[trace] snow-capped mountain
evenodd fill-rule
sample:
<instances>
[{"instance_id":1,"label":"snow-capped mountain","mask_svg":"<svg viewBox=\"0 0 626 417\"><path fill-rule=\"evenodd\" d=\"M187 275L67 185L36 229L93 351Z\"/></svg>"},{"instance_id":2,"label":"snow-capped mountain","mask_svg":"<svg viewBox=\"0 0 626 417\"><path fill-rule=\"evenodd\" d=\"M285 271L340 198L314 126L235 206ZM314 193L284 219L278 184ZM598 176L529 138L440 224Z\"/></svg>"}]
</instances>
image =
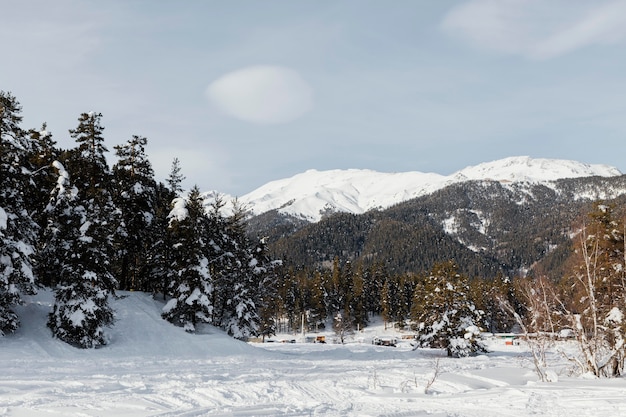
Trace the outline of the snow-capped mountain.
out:
<instances>
[{"instance_id":1,"label":"snow-capped mountain","mask_svg":"<svg viewBox=\"0 0 626 417\"><path fill-rule=\"evenodd\" d=\"M249 208L253 214L257 215L274 210L313 222L319 221L324 214L334 212L363 213L372 209L383 209L398 203L429 194L452 184L473 180L492 180L507 183L527 182L548 184L559 179L598 176L608 177L623 175L617 168L600 164L588 164L567 160L547 159L524 157L512 157L467 167L448 176L432 173L413 172L395 173L385 173L359 169L318 171L310 170L292 177L270 182L239 198L239 202ZM226 196L225 200L231 200Z\"/></svg>"}]
</instances>

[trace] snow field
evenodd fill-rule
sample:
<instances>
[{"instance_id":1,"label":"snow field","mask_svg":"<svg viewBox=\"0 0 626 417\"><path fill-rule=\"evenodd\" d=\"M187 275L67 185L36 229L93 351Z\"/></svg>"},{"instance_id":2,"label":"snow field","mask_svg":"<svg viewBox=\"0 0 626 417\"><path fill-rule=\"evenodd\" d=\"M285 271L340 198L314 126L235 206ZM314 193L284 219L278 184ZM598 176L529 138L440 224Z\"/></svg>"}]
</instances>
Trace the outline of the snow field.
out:
<instances>
[{"instance_id":1,"label":"snow field","mask_svg":"<svg viewBox=\"0 0 626 417\"><path fill-rule=\"evenodd\" d=\"M560 375L557 383L540 383L534 373L530 357L523 346L506 346L500 341L493 341L490 355L459 359L446 358L441 350L413 349L407 342L401 342L397 348L371 345L371 337L385 332L376 324L356 337L360 340L345 345L292 343L245 343L234 340L212 327L203 328L201 334L191 335L161 319L160 312L163 302L142 293L120 293L123 297L111 303L117 314L117 322L109 331L109 345L96 350L79 350L53 339L45 325L46 315L51 308L52 294L44 291L18 310L23 325L17 333L0 339L0 416L76 416L171 416L436 416L476 417L507 416L626 416L626 385L623 378L601 380L570 376L568 363L556 352L549 353L554 371ZM295 338L299 335L278 335L275 339ZM440 372L425 393L436 369Z\"/></svg>"}]
</instances>

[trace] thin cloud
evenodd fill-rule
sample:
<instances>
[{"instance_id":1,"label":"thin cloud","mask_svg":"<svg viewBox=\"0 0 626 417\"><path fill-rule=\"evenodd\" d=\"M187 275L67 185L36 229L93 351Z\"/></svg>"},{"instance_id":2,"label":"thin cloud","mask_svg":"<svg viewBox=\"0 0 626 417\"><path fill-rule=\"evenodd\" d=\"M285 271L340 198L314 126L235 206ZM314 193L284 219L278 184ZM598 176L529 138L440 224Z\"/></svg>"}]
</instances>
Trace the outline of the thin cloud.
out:
<instances>
[{"instance_id":1,"label":"thin cloud","mask_svg":"<svg viewBox=\"0 0 626 417\"><path fill-rule=\"evenodd\" d=\"M446 33L470 43L479 48L536 59L551 59L591 45L617 43L626 40L626 1L595 2L566 1L518 0L505 1L497 0L472 0L452 9L443 19L441 27Z\"/></svg>"},{"instance_id":2,"label":"thin cloud","mask_svg":"<svg viewBox=\"0 0 626 417\"><path fill-rule=\"evenodd\" d=\"M298 73L288 68L272 66L253 66L229 73L221 77L212 83L207 90L207 95L211 102L228 115L245 121L262 124L278 124L287 123L298 118L312 108L312 90L306 82L300 77Z\"/></svg>"},{"instance_id":3,"label":"thin cloud","mask_svg":"<svg viewBox=\"0 0 626 417\"><path fill-rule=\"evenodd\" d=\"M538 58L549 58L567 53L585 46L596 44L606 44L617 43L626 39L626 2L620 1L606 4L592 11L583 18L577 21L566 29L556 33L539 43L531 50L531 56Z\"/></svg>"}]
</instances>

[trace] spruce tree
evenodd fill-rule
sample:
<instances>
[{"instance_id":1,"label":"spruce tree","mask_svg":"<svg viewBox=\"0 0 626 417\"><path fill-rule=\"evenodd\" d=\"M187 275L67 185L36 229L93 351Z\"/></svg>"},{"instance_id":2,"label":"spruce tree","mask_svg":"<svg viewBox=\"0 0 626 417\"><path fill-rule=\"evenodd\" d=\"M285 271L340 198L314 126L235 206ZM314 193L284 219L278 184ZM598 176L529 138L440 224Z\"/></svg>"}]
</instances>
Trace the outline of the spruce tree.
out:
<instances>
[{"instance_id":1,"label":"spruce tree","mask_svg":"<svg viewBox=\"0 0 626 417\"><path fill-rule=\"evenodd\" d=\"M103 251L102 231L98 224L91 221L89 217L91 210L83 205L78 196L78 190L70 185L69 175L58 161L53 164L59 172L59 179L46 210L49 215L42 261L47 260L46 266L56 275L55 302L52 311L49 316L48 325L54 336L74 346L82 348L93 348L107 344L104 328L112 324L115 315L109 305L109 299L116 285L116 281L107 269L107 256Z\"/></svg>"},{"instance_id":2,"label":"spruce tree","mask_svg":"<svg viewBox=\"0 0 626 417\"><path fill-rule=\"evenodd\" d=\"M170 213L170 224L169 228L173 241L168 290L172 297L163 308L162 314L163 318L183 328L188 332L195 332L199 323L211 323L213 316L213 295L214 287L210 269L209 260L206 255L206 216L204 212L203 201L198 188L194 186L186 199L180 197L175 200L174 207Z\"/></svg>"},{"instance_id":3,"label":"spruce tree","mask_svg":"<svg viewBox=\"0 0 626 417\"><path fill-rule=\"evenodd\" d=\"M102 114L90 112L80 114L77 128L69 131L71 136L77 144L76 148L72 150L68 164L68 170L73 173L73 183L78 189L82 200L98 198L99 203L106 203L100 199L110 196L110 170L107 163L105 154L109 150L105 147L103 134L104 128L101 124Z\"/></svg>"},{"instance_id":4,"label":"spruce tree","mask_svg":"<svg viewBox=\"0 0 626 417\"><path fill-rule=\"evenodd\" d=\"M155 215L150 225L148 233L151 238L147 254L146 264L147 268L146 279L146 291L150 291L155 294L161 293L164 300L167 298L169 283L168 279L170 267L170 263L173 244L173 237L169 231L169 213L173 207L172 203L176 195L162 183L157 183L155 191Z\"/></svg>"},{"instance_id":5,"label":"spruce tree","mask_svg":"<svg viewBox=\"0 0 626 417\"><path fill-rule=\"evenodd\" d=\"M252 273L256 276L256 280L258 287L256 302L259 319L259 326L258 333L264 337L268 337L275 334L277 330L276 321L276 314L278 307L277 293L278 279L278 275L277 271L283 263L280 261L276 261L271 259L267 245L266 238L261 238L253 250L251 259L249 265Z\"/></svg>"},{"instance_id":6,"label":"spruce tree","mask_svg":"<svg viewBox=\"0 0 626 417\"><path fill-rule=\"evenodd\" d=\"M243 208L238 205L237 201L233 202L233 213L226 218L222 213L223 202L220 197L216 196L209 213L210 222L209 243L211 265L216 269L216 293L219 297L218 305L220 308L218 312L220 325L231 336L242 339L258 335L260 323L256 302L258 300L260 273L254 273L258 261L250 251L250 244L245 233L245 219L247 214Z\"/></svg>"},{"instance_id":7,"label":"spruce tree","mask_svg":"<svg viewBox=\"0 0 626 417\"><path fill-rule=\"evenodd\" d=\"M181 172L181 166L180 162L178 158L174 158L172 164L170 174L167 180L167 184L169 188L176 197L179 197L182 193L182 183L185 179L185 176Z\"/></svg>"},{"instance_id":8,"label":"spruce tree","mask_svg":"<svg viewBox=\"0 0 626 417\"><path fill-rule=\"evenodd\" d=\"M52 165L53 161L60 159L60 152L56 147L56 143L53 139L51 132L47 130L47 126L44 122L40 129L32 129L28 131L31 144L26 160L27 169L31 172L31 185L27 197L33 218L39 226L39 235L45 230L46 224L45 208L50 198L50 193L53 189L57 180L57 174ZM50 285L38 272L39 283L46 286ZM37 240L41 240L39 236Z\"/></svg>"},{"instance_id":9,"label":"spruce tree","mask_svg":"<svg viewBox=\"0 0 626 417\"><path fill-rule=\"evenodd\" d=\"M86 216L90 223L90 235L100 243L96 256L93 260L86 260L94 265L88 268L107 277L112 274L113 245L116 234L124 233L119 211L115 207L112 196L112 176L105 155L108 150L104 144L104 139L102 135L104 128L101 124L102 114L90 112L81 114L77 128L70 131L70 136L76 140L77 147L70 151L67 170L72 173L73 183L78 191L78 199L87 212Z\"/></svg>"},{"instance_id":10,"label":"spruce tree","mask_svg":"<svg viewBox=\"0 0 626 417\"><path fill-rule=\"evenodd\" d=\"M29 139L20 127L21 119L21 107L15 97L8 92L0 91L0 335L13 331L19 327L18 317L13 310L14 306L23 302L23 295L35 293L35 276L33 272L33 257L35 253L35 242L37 234L37 227L28 211L25 198L31 188L30 173L24 163L28 155Z\"/></svg>"},{"instance_id":11,"label":"spruce tree","mask_svg":"<svg viewBox=\"0 0 626 417\"><path fill-rule=\"evenodd\" d=\"M148 260L151 243L159 237L152 235L156 231L151 227L156 215L156 184L152 167L145 152L146 138L135 135L125 144L114 147L119 161L113 166L113 176L115 183L114 203L121 214L122 223L115 236L116 256L116 270L121 290L147 290L149 278Z\"/></svg>"},{"instance_id":12,"label":"spruce tree","mask_svg":"<svg viewBox=\"0 0 626 417\"><path fill-rule=\"evenodd\" d=\"M478 338L480 331L479 326L482 319L482 311L477 309L469 297L469 290L468 279L459 274L456 266L453 262L437 263L424 282L416 287L414 298L413 320L417 325L420 332L420 341L423 346L438 348L445 348L450 357L463 357L486 351L483 345Z\"/></svg>"},{"instance_id":13,"label":"spruce tree","mask_svg":"<svg viewBox=\"0 0 626 417\"><path fill-rule=\"evenodd\" d=\"M327 285L326 281L327 275L319 271L315 271L311 283L311 295L309 317L309 325L317 330L321 328L324 328L327 317L327 309L326 305L327 295L326 289Z\"/></svg>"}]
</instances>

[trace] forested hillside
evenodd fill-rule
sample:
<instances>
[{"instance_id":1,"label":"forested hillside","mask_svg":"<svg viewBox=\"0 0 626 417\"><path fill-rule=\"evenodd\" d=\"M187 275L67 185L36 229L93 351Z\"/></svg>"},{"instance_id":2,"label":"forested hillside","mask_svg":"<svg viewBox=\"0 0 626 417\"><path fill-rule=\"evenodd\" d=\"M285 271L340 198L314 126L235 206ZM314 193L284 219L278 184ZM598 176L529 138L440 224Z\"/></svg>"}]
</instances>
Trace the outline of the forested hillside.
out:
<instances>
[{"instance_id":1,"label":"forested hillside","mask_svg":"<svg viewBox=\"0 0 626 417\"><path fill-rule=\"evenodd\" d=\"M473 277L490 278L500 273L509 277L532 275L539 271L543 274L560 275L563 271L563 263L570 254L572 233L597 199L612 202L621 208L626 198L626 176L612 177L592 177L556 180L551 187L541 184L519 183L503 183L495 181L471 181L451 185L429 195L405 202L381 211L371 211L362 215L338 213L315 223L304 224L291 217L271 212L263 214L263 221L253 218L250 231L256 235L270 236L270 247L274 255L298 266L309 265L328 266L336 255L343 263L348 260L366 265L384 264L389 272L399 273L428 271L437 263L453 259L459 266L460 271Z\"/></svg>"}]
</instances>

